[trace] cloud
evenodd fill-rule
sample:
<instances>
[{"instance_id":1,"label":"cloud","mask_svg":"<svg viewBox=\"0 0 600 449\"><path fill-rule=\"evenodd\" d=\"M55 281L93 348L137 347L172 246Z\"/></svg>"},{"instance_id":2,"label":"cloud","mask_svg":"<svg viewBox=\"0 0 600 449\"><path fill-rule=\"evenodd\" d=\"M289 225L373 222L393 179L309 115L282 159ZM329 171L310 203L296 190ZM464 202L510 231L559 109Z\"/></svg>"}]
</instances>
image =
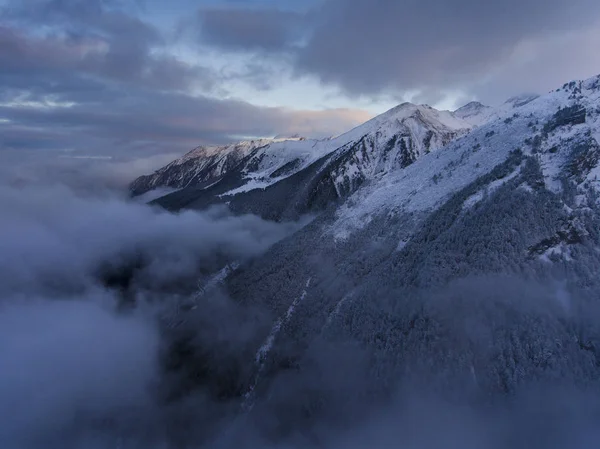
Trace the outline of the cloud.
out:
<instances>
[{"instance_id":1,"label":"cloud","mask_svg":"<svg viewBox=\"0 0 600 449\"><path fill-rule=\"evenodd\" d=\"M44 77L59 77L65 73L75 73L159 89L184 90L197 85L209 88L213 83L211 71L204 67L190 65L172 56L153 51L164 46L164 42L159 31L141 20L118 10L108 9L105 3L100 1L30 1L23 4L10 3L3 13L11 20L0 29L1 62L4 68L4 76L26 76L33 70ZM52 31L44 33L31 33L33 29L50 26Z\"/></svg>"},{"instance_id":2,"label":"cloud","mask_svg":"<svg viewBox=\"0 0 600 449\"><path fill-rule=\"evenodd\" d=\"M146 156L142 154L132 154L128 156L108 155L101 153L87 155L74 151L41 151L21 149L17 150L3 150L0 157L0 185L24 186L28 185L61 187L65 186L79 194L87 193L95 196L99 192L105 193L109 192L120 193L127 191L132 179L156 171L181 155L177 153L159 153Z\"/></svg>"},{"instance_id":3,"label":"cloud","mask_svg":"<svg viewBox=\"0 0 600 449\"><path fill-rule=\"evenodd\" d=\"M0 228L3 236L0 240L0 270L2 278L0 296L6 297L15 294L36 294L52 292L57 295L75 294L96 284L105 266L121 270L131 266L136 268L132 279L140 289L149 291L176 278L183 280L197 277L200 273L218 269L220 259L241 261L260 252L295 229L295 225L282 225L266 222L254 216L233 217L219 209L203 213L188 211L174 215L110 195L92 197L79 195L64 187L37 184L18 188L3 187L0 191L0 204L5 212L0 219Z\"/></svg>"},{"instance_id":4,"label":"cloud","mask_svg":"<svg viewBox=\"0 0 600 449\"><path fill-rule=\"evenodd\" d=\"M340 133L369 118L365 112L332 109L324 111L295 110L290 108L256 106L236 98L215 97L215 90L228 77L198 63L189 63L173 55L161 31L142 20L116 2L67 0L31 0L24 2L9 2L2 11L7 19L0 27L0 84L0 151L13 150L76 151L79 156L103 155L124 158L146 158L158 154L182 153L201 144L229 143L244 137L266 137L281 134L301 134L307 137L322 137Z\"/></svg>"},{"instance_id":5,"label":"cloud","mask_svg":"<svg viewBox=\"0 0 600 449\"><path fill-rule=\"evenodd\" d=\"M430 0L423 2L403 1L329 0L318 13L319 21L306 47L298 54L297 70L315 74L325 83L337 83L351 93L374 93L386 88L412 89L464 87L480 77L485 77L489 70L502 65L523 39L543 38L594 25L594 20L600 17L600 4L592 0L567 1L563 0L544 1L540 0L489 2L470 0Z\"/></svg>"},{"instance_id":6,"label":"cloud","mask_svg":"<svg viewBox=\"0 0 600 449\"><path fill-rule=\"evenodd\" d=\"M524 39L517 45L507 59L504 65L496 67L489 71L486 77L473 85L471 90L477 97L488 98L492 101L500 101L509 97L517 92L537 92L542 93L556 88L569 81L576 79L586 79L600 73L600 61L593 49L600 45L600 17L593 26L552 36L541 36Z\"/></svg>"},{"instance_id":7,"label":"cloud","mask_svg":"<svg viewBox=\"0 0 600 449\"><path fill-rule=\"evenodd\" d=\"M499 1L455 0L399 1L377 0L326 0L304 13L305 19L293 45L280 30L282 21L275 20L280 10L260 11L258 20L248 13L249 21L260 23L260 33L245 26L243 19L246 9L223 8L213 12L219 27L206 26L205 42L224 49L253 51L260 47L264 59L283 52L297 75L314 77L322 84L339 88L349 97L372 96L391 94L400 97L408 93L421 98L443 98L458 92L496 102L506 100L498 95L514 95L528 89L535 77L536 90L548 90L570 79L589 76L600 70L600 59L587 51L590 33L596 36L600 17L600 4L593 0L555 0ZM523 62L523 47L532 43L542 55L531 52ZM525 81L515 74L515 69L527 74ZM281 45L271 44L276 38ZM561 51L565 47L571 50L567 53Z\"/></svg>"},{"instance_id":8,"label":"cloud","mask_svg":"<svg viewBox=\"0 0 600 449\"><path fill-rule=\"evenodd\" d=\"M20 187L0 186L0 206L5 212L0 217L0 411L0 445L8 447L102 448L115 446L159 448L169 432L185 421L187 412L197 420L216 411L200 390L198 397L188 396L169 406L164 399L184 383L176 371L167 376L164 358L180 334L167 334L165 330L171 319L181 319L179 308L184 301L188 305L201 284L229 262L243 262L267 249L270 245L298 229L299 223L271 223L254 216L233 216L222 209L174 214L129 201L109 192L83 195L39 178L36 183ZM244 308L216 291L198 301L199 311L185 316L198 336L194 347L217 348L221 363L237 363L239 350L250 343L264 313ZM207 426L195 425L205 433Z\"/></svg>"},{"instance_id":9,"label":"cloud","mask_svg":"<svg viewBox=\"0 0 600 449\"><path fill-rule=\"evenodd\" d=\"M228 143L244 137L267 137L279 134L299 134L309 137L322 137L338 134L370 118L368 113L358 110L335 109L319 111L305 111L274 107L259 107L237 99L223 100L202 96L193 96L170 92L161 92L140 88L123 89L105 86L95 94L103 101L92 98L84 101L82 92L68 93L56 96L28 93L23 97L0 105L0 117L6 121L1 123L0 148L25 149L72 149L95 154L142 154L183 152L201 144L211 144Z\"/></svg>"},{"instance_id":10,"label":"cloud","mask_svg":"<svg viewBox=\"0 0 600 449\"><path fill-rule=\"evenodd\" d=\"M11 447L39 447L68 442L68 437L61 441L61 431L72 428L78 416L103 420L124 409L152 406L151 396L148 392L158 375L158 352L159 338L156 328L148 321L136 316L118 316L99 301L87 301L54 301L30 299L24 303L0 303L0 361L3 367L0 373L0 442Z\"/></svg>"},{"instance_id":11,"label":"cloud","mask_svg":"<svg viewBox=\"0 0 600 449\"><path fill-rule=\"evenodd\" d=\"M219 9L214 8L199 10L200 28L200 36L201 42L231 50L262 50L270 52L282 51L293 45L303 34L303 28L305 16L297 12L287 11L276 9L261 9L239 8Z\"/></svg>"}]
</instances>

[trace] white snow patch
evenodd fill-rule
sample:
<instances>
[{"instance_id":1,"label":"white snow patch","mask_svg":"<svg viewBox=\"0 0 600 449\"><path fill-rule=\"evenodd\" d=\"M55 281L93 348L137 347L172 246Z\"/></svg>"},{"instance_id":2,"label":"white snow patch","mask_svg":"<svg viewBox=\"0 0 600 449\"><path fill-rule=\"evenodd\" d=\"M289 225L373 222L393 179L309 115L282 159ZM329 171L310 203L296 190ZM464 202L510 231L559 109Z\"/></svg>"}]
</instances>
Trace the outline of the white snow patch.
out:
<instances>
[{"instance_id":1,"label":"white snow patch","mask_svg":"<svg viewBox=\"0 0 600 449\"><path fill-rule=\"evenodd\" d=\"M465 201L463 205L463 210L465 210L469 209L473 206L479 202L484 199L486 193L487 193L486 189L483 189L472 195L468 198Z\"/></svg>"},{"instance_id":2,"label":"white snow patch","mask_svg":"<svg viewBox=\"0 0 600 449\"><path fill-rule=\"evenodd\" d=\"M207 294L209 292L213 290L219 285L223 283L230 274L239 268L239 263L233 262L223 268L212 276L201 286L200 285L196 294L195 297L196 300Z\"/></svg>"},{"instance_id":3,"label":"white snow patch","mask_svg":"<svg viewBox=\"0 0 600 449\"><path fill-rule=\"evenodd\" d=\"M308 278L305 284L305 287L300 296L295 299L294 300L287 310L284 316L277 319L265 341L258 350L255 356L255 363L258 367L254 381L245 394L242 406L242 410L250 410L253 406L255 389L261 377L264 370L265 362L283 325L289 321L293 315L297 306L307 297L307 291L311 284L312 278Z\"/></svg>"},{"instance_id":4,"label":"white snow patch","mask_svg":"<svg viewBox=\"0 0 600 449\"><path fill-rule=\"evenodd\" d=\"M202 188L204 189L201 190L205 190L210 188L218 184L222 179L221 177L220 179L219 179L212 183Z\"/></svg>"},{"instance_id":5,"label":"white snow patch","mask_svg":"<svg viewBox=\"0 0 600 449\"><path fill-rule=\"evenodd\" d=\"M463 210L469 209L479 202L485 198L490 195L500 187L514 178L519 175L520 171L520 167L505 177L504 178L493 181L479 191L469 197L465 201L463 205Z\"/></svg>"},{"instance_id":6,"label":"white snow patch","mask_svg":"<svg viewBox=\"0 0 600 449\"><path fill-rule=\"evenodd\" d=\"M396 248L396 251L400 251L405 248L408 243L409 239L408 238L406 239L400 240Z\"/></svg>"},{"instance_id":7,"label":"white snow patch","mask_svg":"<svg viewBox=\"0 0 600 449\"><path fill-rule=\"evenodd\" d=\"M518 188L525 191L529 193L533 193L534 191L534 190L526 181L518 186Z\"/></svg>"},{"instance_id":8,"label":"white snow patch","mask_svg":"<svg viewBox=\"0 0 600 449\"><path fill-rule=\"evenodd\" d=\"M573 259L571 253L570 247L563 242L562 242L557 245L546 250L544 253L539 256L540 260L548 263L552 263L551 256L555 255L560 257L566 261L572 261Z\"/></svg>"},{"instance_id":9,"label":"white snow patch","mask_svg":"<svg viewBox=\"0 0 600 449\"><path fill-rule=\"evenodd\" d=\"M353 297L354 291L351 291L342 297L338 302L336 306L328 316L325 324L322 329L322 331L327 329L331 324L335 318L339 315L343 306L347 302Z\"/></svg>"}]
</instances>

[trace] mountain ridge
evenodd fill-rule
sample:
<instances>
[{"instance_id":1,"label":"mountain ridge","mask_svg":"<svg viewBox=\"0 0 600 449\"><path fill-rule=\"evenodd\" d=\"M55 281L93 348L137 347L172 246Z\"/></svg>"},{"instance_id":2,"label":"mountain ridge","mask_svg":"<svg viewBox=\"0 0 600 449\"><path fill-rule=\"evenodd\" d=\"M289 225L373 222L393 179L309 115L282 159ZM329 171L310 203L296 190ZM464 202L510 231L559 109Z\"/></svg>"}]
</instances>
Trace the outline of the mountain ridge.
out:
<instances>
[{"instance_id":1,"label":"mountain ridge","mask_svg":"<svg viewBox=\"0 0 600 449\"><path fill-rule=\"evenodd\" d=\"M265 311L266 317L241 351L217 355L219 373L206 373L204 354L212 348L200 348L198 358L184 351L180 370L191 388L238 405L248 427L277 440L335 423L346 427L390 402L398 393L419 391L476 410L511 400L532 385L553 385L562 381L585 392L600 392L600 329L596 324L600 283L600 78L571 83L514 108L524 100L506 103L486 123L461 131L432 116L438 114L423 106L402 105L346 136L348 142L337 148L322 147L286 172L282 168L306 146L286 148L287 142L259 148L211 187L189 186L154 203L168 209L205 208L213 204L225 204L235 213L254 213L273 220L293 220L307 213L311 218L294 233L276 243L264 253L244 263L225 265L202 281L193 309L198 314L211 304L207 291L216 287L239 305ZM177 322L192 335L201 332L184 313ZM422 140L429 130L435 133L428 147ZM280 149L287 155L270 157L270 151Z\"/></svg>"},{"instance_id":2,"label":"mountain ridge","mask_svg":"<svg viewBox=\"0 0 600 449\"><path fill-rule=\"evenodd\" d=\"M358 126L338 136L325 139L308 139L297 136L278 136L273 139L261 139L234 143L222 146L198 147L152 174L143 176L133 181L130 187L131 194L136 196L156 188L180 189L201 185L209 185L233 169L255 150L265 147L240 168L240 173L249 177L246 185L234 189L234 193L273 185L273 179L279 180L309 166L313 162L344 147L367 137L371 144L377 139L379 147L383 139L390 139L403 130L404 137L411 137L412 149L403 149L405 162L414 161L421 153L444 146L453 138L469 132L474 128L509 113L508 109L525 105L534 96L524 96L510 99L501 108L491 108L478 102L472 102L454 111L441 111L426 105L418 105L407 102L398 105ZM265 159L270 161L269 166L264 166ZM432 138L435 144L430 148ZM408 124L402 129L402 124Z\"/></svg>"},{"instance_id":3,"label":"mountain ridge","mask_svg":"<svg viewBox=\"0 0 600 449\"><path fill-rule=\"evenodd\" d=\"M229 190L218 191L220 196L228 196L269 187L309 167L323 158L333 158L339 166L332 170L334 188L340 198L378 173L409 165L423 153L439 149L457 136L468 132L472 125L456 117L449 111L438 111L428 106L404 103L368 121L337 137L319 140L301 139L263 140L212 148L208 151L200 147L152 174L138 178L131 184L131 193L138 195L159 187L198 189L204 189L219 182L225 175L238 177Z\"/></svg>"}]
</instances>

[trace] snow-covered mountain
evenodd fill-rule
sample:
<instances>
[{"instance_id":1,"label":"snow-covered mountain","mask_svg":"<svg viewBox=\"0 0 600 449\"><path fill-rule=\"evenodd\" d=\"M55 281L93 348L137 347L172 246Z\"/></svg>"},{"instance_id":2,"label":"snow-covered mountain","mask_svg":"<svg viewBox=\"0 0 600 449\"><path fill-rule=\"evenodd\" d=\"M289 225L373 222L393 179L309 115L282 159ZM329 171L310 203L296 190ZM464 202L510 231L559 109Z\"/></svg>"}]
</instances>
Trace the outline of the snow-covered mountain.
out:
<instances>
[{"instance_id":1,"label":"snow-covered mountain","mask_svg":"<svg viewBox=\"0 0 600 449\"><path fill-rule=\"evenodd\" d=\"M257 149L285 139L259 139L222 146L201 146L194 149L152 174L138 178L131 184L131 190L134 195L140 195L157 188L184 188L188 186L201 184L217 179L235 167L246 157Z\"/></svg>"},{"instance_id":2,"label":"snow-covered mountain","mask_svg":"<svg viewBox=\"0 0 600 449\"><path fill-rule=\"evenodd\" d=\"M434 157L423 158L402 172L397 171L363 189L352 198L352 206L344 205L340 210L340 223L347 227L354 221L361 223L384 210L424 211L437 206L450 195L465 187L509 158L516 151L540 165L546 188L558 194L565 182L577 190L584 187L600 187L596 180L600 174L598 144L600 133L598 117L600 94L598 90L598 80L595 78L584 82L572 83L543 97L530 96L511 99L490 115L489 109L474 107L488 115L488 123L480 126L468 135L453 141ZM498 181L491 189L485 188L474 194L469 204L481 199L503 183ZM514 169L521 170L520 165Z\"/></svg>"},{"instance_id":3,"label":"snow-covered mountain","mask_svg":"<svg viewBox=\"0 0 600 449\"><path fill-rule=\"evenodd\" d=\"M468 132L473 126L448 111L438 111L428 106L420 106L404 103L338 137L321 140L311 140L296 138L263 139L219 147L199 147L153 174L139 178L132 183L131 190L135 196L156 188L165 187L182 189L204 187L214 185L226 176L235 174L238 178L230 190L218 191L219 195L231 195L259 188L263 189L306 169L324 158L329 158L329 175L339 195L352 191L362 182L378 174L410 165L421 155L440 148L455 138Z\"/></svg>"},{"instance_id":4,"label":"snow-covered mountain","mask_svg":"<svg viewBox=\"0 0 600 449\"><path fill-rule=\"evenodd\" d=\"M222 427L229 436L231 422L276 439L292 435L317 435L320 428L338 425L347 429L395 396L416 391L484 412L533 384L544 387L558 385L600 395L600 329L597 324L600 280L600 77L569 83L545 96L517 96L495 109L472 103L454 112L438 111L426 106L403 104L336 138L321 141L297 140L251 145L237 162L154 202L169 209L202 208L221 202L237 213L252 212L274 220L295 219L308 212L312 220L255 259L239 264L229 262L207 278L190 308L199 314L219 301L209 302L210 292L221 288L233 302L267 317L245 334L242 349L213 352L211 346L189 349L188 342L203 331L182 315L174 335L174 370L187 380L185 386L233 408L218 412L233 418ZM218 363L218 370L207 369L207 358ZM207 156L202 153L197 161L202 167ZM513 447L508 444L472 447Z\"/></svg>"},{"instance_id":5,"label":"snow-covered mountain","mask_svg":"<svg viewBox=\"0 0 600 449\"><path fill-rule=\"evenodd\" d=\"M511 115L518 109L539 97L539 95L533 94L524 94L512 97L504 103L498 107L493 108L476 101L473 101L454 111L454 115L469 123L474 126L480 126L497 119Z\"/></svg>"},{"instance_id":6,"label":"snow-covered mountain","mask_svg":"<svg viewBox=\"0 0 600 449\"><path fill-rule=\"evenodd\" d=\"M454 140L489 122L510 116L536 98L532 94L512 98L498 108L490 108L474 101L453 112L437 110L427 105L402 104L337 137L320 140L305 139L297 136L254 140L225 146L199 147L152 174L138 178L131 185L132 195L140 195L154 189L167 187L180 190L155 201L168 209L201 208L219 202L240 203L240 195L256 196L259 190L279 191L275 194L286 201L277 200L276 212L269 204L268 211L250 210L273 218L305 212L314 208L321 209L333 201L344 199L365 183L405 168L424 155L442 148ZM248 210L247 204L239 209ZM297 193L284 192L291 189Z\"/></svg>"},{"instance_id":7,"label":"snow-covered mountain","mask_svg":"<svg viewBox=\"0 0 600 449\"><path fill-rule=\"evenodd\" d=\"M353 235L383 217L424 216L441 207L454 195L466 190L471 193L463 198L462 214L482 203L503 186L520 180L519 192L535 191L542 182L544 191L561 196L567 190L572 198L562 199L565 209L574 214L591 207L590 200L599 187L600 133L600 82L597 77L584 81L571 82L544 96L526 95L514 97L495 109L473 102L454 112L436 110L424 105L402 104L338 137L324 140L287 139L253 141L222 148L198 149L151 175L136 181L133 186L159 186L165 180L182 189L154 202L169 209L202 208L219 203L227 204L234 212L252 212L274 220L297 218L300 214L328 211L328 224L322 231L336 241L352 239ZM581 219L565 218L568 223L544 244L540 243L536 250L544 257L562 252L569 255L569 240ZM490 174L507 164L509 173L496 179ZM539 181L527 181L522 173L539 171ZM411 239L408 234L397 244L401 247Z\"/></svg>"},{"instance_id":8,"label":"snow-covered mountain","mask_svg":"<svg viewBox=\"0 0 600 449\"><path fill-rule=\"evenodd\" d=\"M494 112L494 109L481 103L476 101L472 101L458 109L454 111L454 115L466 121L474 126L479 126L489 121Z\"/></svg>"},{"instance_id":9,"label":"snow-covered mountain","mask_svg":"<svg viewBox=\"0 0 600 449\"><path fill-rule=\"evenodd\" d=\"M280 320L275 338L267 339L272 329L263 330L270 351L261 354L260 380L253 380L253 391L273 394L270 377L282 371L293 377L297 365L309 370L326 342L352 342L367 353L366 382L349 386L367 395L390 394L388 387L415 374L430 388L457 388L460 400L476 395L507 394L534 379L552 380L558 371L584 382L599 382L598 364L590 361L590 347L600 347L600 332L584 335L568 320L548 321L554 310L574 312L591 304L577 299L595 297L600 290L600 112L600 76L589 80L569 84L554 92L510 108L511 114L493 120L457 137L436 151L423 151L413 163L382 172L349 195L342 205L333 205L302 230L272 248L266 255L232 273L224 284L231 295L245 303L265 305ZM246 200L255 202L271 198L266 190ZM427 113L422 107L409 106L411 110ZM274 406L272 396L262 406Z\"/></svg>"}]
</instances>

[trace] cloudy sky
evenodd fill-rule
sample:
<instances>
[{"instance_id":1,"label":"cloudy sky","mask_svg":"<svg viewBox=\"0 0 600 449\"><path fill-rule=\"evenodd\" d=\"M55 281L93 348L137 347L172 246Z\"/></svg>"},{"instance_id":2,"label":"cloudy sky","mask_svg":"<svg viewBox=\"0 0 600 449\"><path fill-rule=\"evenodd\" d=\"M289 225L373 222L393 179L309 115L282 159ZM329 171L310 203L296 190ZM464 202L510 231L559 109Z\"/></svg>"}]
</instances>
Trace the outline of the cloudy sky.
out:
<instances>
[{"instance_id":1,"label":"cloudy sky","mask_svg":"<svg viewBox=\"0 0 600 449\"><path fill-rule=\"evenodd\" d=\"M147 169L200 144L228 142L248 137L299 133L309 137L337 134L404 100L452 109L474 98L493 105L522 92L544 92L572 79L586 78L600 72L600 1L591 0L166 0L0 0L0 149L4 158L15 160L35 155L148 159Z\"/></svg>"}]
</instances>

